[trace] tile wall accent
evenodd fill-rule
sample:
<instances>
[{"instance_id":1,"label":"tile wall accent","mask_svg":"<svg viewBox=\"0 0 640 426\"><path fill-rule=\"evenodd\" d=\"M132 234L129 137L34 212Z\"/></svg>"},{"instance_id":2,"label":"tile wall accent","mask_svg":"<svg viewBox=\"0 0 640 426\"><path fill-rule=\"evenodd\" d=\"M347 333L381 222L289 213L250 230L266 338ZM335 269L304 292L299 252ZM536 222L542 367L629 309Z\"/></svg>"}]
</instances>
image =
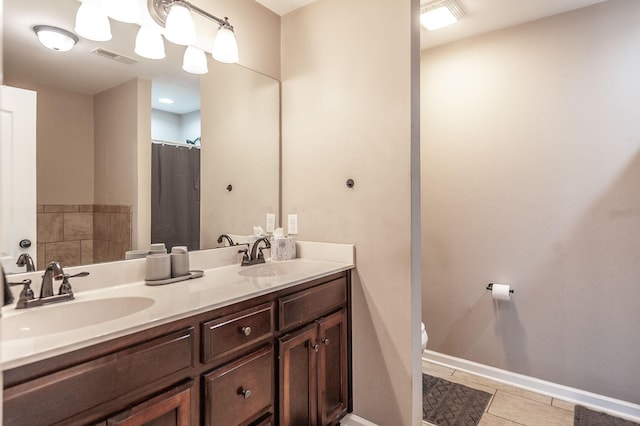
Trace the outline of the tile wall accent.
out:
<instances>
[{"instance_id":1,"label":"tile wall accent","mask_svg":"<svg viewBox=\"0 0 640 426\"><path fill-rule=\"evenodd\" d=\"M131 249L131 206L79 205L37 205L37 245L38 269L43 269L49 261L54 260L60 261L63 266L72 266L124 259L125 252Z\"/></svg>"}]
</instances>

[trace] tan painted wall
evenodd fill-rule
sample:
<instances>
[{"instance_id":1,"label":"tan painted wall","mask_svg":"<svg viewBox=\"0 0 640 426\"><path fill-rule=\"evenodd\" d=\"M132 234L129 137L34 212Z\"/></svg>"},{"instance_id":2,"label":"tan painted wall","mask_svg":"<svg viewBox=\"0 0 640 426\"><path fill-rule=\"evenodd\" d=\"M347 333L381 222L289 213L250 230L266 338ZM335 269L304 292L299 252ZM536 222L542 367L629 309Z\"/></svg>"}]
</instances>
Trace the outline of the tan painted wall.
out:
<instances>
[{"instance_id":1,"label":"tan painted wall","mask_svg":"<svg viewBox=\"0 0 640 426\"><path fill-rule=\"evenodd\" d=\"M93 143L93 101L92 96L40 84L23 81L17 76L5 75L6 85L37 91L37 148L36 152L37 170L37 204L93 204L94 192L93 161L94 152Z\"/></svg>"},{"instance_id":2,"label":"tan painted wall","mask_svg":"<svg viewBox=\"0 0 640 426\"><path fill-rule=\"evenodd\" d=\"M217 237L223 233L241 235L253 234L253 226L266 227L266 213L279 214L279 167L280 121L279 82L270 78L239 66L209 61L209 73L201 77L201 89L203 93L210 93L216 96L203 96L201 102L201 130L202 134L201 155L201 248L217 247ZM232 191L225 190L229 183L233 187Z\"/></svg>"},{"instance_id":3,"label":"tan painted wall","mask_svg":"<svg viewBox=\"0 0 640 426\"><path fill-rule=\"evenodd\" d=\"M436 351L640 404L637 375L639 306L640 248L640 123L638 113L640 62L640 1L612 0L601 4L423 52L422 65L423 305L423 317L429 331L429 348ZM511 284L516 291L510 303L495 305L485 287L491 281Z\"/></svg>"},{"instance_id":4,"label":"tan painted wall","mask_svg":"<svg viewBox=\"0 0 640 426\"><path fill-rule=\"evenodd\" d=\"M140 247L147 246L150 240L150 169L151 145L151 84L149 80L134 79L94 96L95 126L94 130L95 140L95 204L132 205L132 247Z\"/></svg>"},{"instance_id":5,"label":"tan painted wall","mask_svg":"<svg viewBox=\"0 0 640 426\"><path fill-rule=\"evenodd\" d=\"M394 0L364 1L321 0L282 17L282 79L283 107L282 176L283 217L290 213L298 213L300 238L305 240L355 243L357 268L353 282L354 309L353 316L353 360L355 412L380 425L420 424L420 419L412 419L412 393L410 223L411 59L410 54L411 2ZM349 190L344 183L349 178L355 179L355 187Z\"/></svg>"}]
</instances>

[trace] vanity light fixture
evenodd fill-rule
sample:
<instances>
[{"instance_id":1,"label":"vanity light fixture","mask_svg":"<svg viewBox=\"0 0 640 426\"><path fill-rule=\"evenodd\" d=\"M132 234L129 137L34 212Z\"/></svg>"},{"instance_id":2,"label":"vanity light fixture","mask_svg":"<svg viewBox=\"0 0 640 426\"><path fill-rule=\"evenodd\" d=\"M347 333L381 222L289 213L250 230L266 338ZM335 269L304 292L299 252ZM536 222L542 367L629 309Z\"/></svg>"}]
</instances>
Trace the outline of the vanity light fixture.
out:
<instances>
[{"instance_id":1,"label":"vanity light fixture","mask_svg":"<svg viewBox=\"0 0 640 426\"><path fill-rule=\"evenodd\" d=\"M191 15L192 11L218 24L218 31L214 40L211 55L218 61L226 63L235 63L239 61L238 47L233 27L227 18L219 18L185 0L147 0L148 13L158 25L165 28L164 35L166 39L180 45L188 46L183 61L183 69L199 74L207 72L206 57L203 50L194 47L197 42L195 26ZM139 2L130 0L79 0L81 4L76 15L75 32L85 38L95 41L107 41L112 38L109 17L123 22L140 24ZM136 38L134 52L140 56L150 59L161 59L165 57L164 45L160 32L141 25Z\"/></svg>"},{"instance_id":2,"label":"vanity light fixture","mask_svg":"<svg viewBox=\"0 0 640 426\"><path fill-rule=\"evenodd\" d=\"M79 39L75 34L60 28L44 25L38 25L33 27L33 29L42 45L52 50L63 52L70 51Z\"/></svg>"},{"instance_id":3,"label":"vanity light fixture","mask_svg":"<svg viewBox=\"0 0 640 426\"><path fill-rule=\"evenodd\" d=\"M183 11L194 12L218 24L219 28L213 43L212 55L217 61L228 63L237 63L239 59L237 41L235 37L234 28L229 22L227 16L223 19L215 16L185 0L149 0L149 12L152 17L160 26L164 26L166 30L165 36L168 40L173 41L174 35L172 35L175 27L173 19L169 19L174 12L178 12L185 23L180 32L190 32L190 27L193 22L190 18L188 21ZM195 41L192 43L187 43L187 45L194 45ZM184 44L180 42L175 42L178 44Z\"/></svg>"},{"instance_id":4,"label":"vanity light fixture","mask_svg":"<svg viewBox=\"0 0 640 426\"><path fill-rule=\"evenodd\" d=\"M421 7L420 14L420 22L427 30L432 31L455 23L464 16L464 11L455 0L438 0L426 4Z\"/></svg>"},{"instance_id":5,"label":"vanity light fixture","mask_svg":"<svg viewBox=\"0 0 640 426\"><path fill-rule=\"evenodd\" d=\"M82 0L81 4L77 12L75 24L75 32L84 38L95 41L106 41L111 40L112 35L108 16L104 13L99 0Z\"/></svg>"}]
</instances>

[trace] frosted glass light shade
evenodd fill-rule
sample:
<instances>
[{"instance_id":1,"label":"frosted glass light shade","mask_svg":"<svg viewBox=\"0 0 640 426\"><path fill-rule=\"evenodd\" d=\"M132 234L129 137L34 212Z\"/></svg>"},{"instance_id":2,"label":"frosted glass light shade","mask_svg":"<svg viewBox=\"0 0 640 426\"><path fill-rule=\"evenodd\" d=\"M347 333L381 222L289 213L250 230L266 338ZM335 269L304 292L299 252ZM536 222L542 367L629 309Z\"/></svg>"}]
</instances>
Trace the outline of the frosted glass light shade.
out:
<instances>
[{"instance_id":1,"label":"frosted glass light shade","mask_svg":"<svg viewBox=\"0 0 640 426\"><path fill-rule=\"evenodd\" d=\"M71 50L78 40L76 35L64 30L55 27L45 26L34 26L34 30L41 44L48 48L56 51L65 52Z\"/></svg>"},{"instance_id":2,"label":"frosted glass light shade","mask_svg":"<svg viewBox=\"0 0 640 426\"><path fill-rule=\"evenodd\" d=\"M213 59L225 63L237 63L239 60L238 47L234 32L228 28L220 27L215 37L212 52Z\"/></svg>"},{"instance_id":3,"label":"frosted glass light shade","mask_svg":"<svg viewBox=\"0 0 640 426\"><path fill-rule=\"evenodd\" d=\"M165 29L166 27L165 36L169 41L177 44L189 46L196 43L196 33L194 23L189 9L187 5L176 0L171 6L166 20Z\"/></svg>"},{"instance_id":4,"label":"frosted glass light shade","mask_svg":"<svg viewBox=\"0 0 640 426\"><path fill-rule=\"evenodd\" d=\"M192 46L188 46L185 51L183 59L183 65L182 67L184 71L194 74L205 74L208 72L208 68L206 56L204 51L196 47Z\"/></svg>"},{"instance_id":5,"label":"frosted glass light shade","mask_svg":"<svg viewBox=\"0 0 640 426\"><path fill-rule=\"evenodd\" d=\"M106 14L101 10L99 2L92 0L83 0L77 12L74 31L84 38L96 41L109 41L112 37L109 20Z\"/></svg>"},{"instance_id":6,"label":"frosted glass light shade","mask_svg":"<svg viewBox=\"0 0 640 426\"><path fill-rule=\"evenodd\" d=\"M103 8L106 15L116 20L127 23L140 23L140 17L139 4L138 0L107 0L103 2Z\"/></svg>"},{"instance_id":7,"label":"frosted glass light shade","mask_svg":"<svg viewBox=\"0 0 640 426\"><path fill-rule=\"evenodd\" d=\"M134 50L137 55L150 59L163 59L165 55L164 43L161 35L159 32L147 27L141 26L137 34L135 44L135 48Z\"/></svg>"}]
</instances>

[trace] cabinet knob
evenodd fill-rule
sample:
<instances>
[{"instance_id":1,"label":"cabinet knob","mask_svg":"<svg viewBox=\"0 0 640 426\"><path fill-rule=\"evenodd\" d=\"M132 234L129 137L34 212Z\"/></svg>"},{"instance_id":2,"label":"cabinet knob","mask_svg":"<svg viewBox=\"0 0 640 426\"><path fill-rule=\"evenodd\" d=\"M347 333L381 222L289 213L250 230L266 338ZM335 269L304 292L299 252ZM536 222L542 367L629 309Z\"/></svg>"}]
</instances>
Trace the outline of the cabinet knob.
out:
<instances>
[{"instance_id":1,"label":"cabinet knob","mask_svg":"<svg viewBox=\"0 0 640 426\"><path fill-rule=\"evenodd\" d=\"M241 392L240 392L244 398L245 399L246 399L250 398L252 394L251 390L247 389L241 389Z\"/></svg>"},{"instance_id":2,"label":"cabinet knob","mask_svg":"<svg viewBox=\"0 0 640 426\"><path fill-rule=\"evenodd\" d=\"M330 341L328 340L330 339L326 338L322 340L322 341L325 346L328 346Z\"/></svg>"},{"instance_id":3,"label":"cabinet knob","mask_svg":"<svg viewBox=\"0 0 640 426\"><path fill-rule=\"evenodd\" d=\"M249 336L252 332L252 331L251 327L247 326L243 327L242 327L241 331L245 336Z\"/></svg>"},{"instance_id":4,"label":"cabinet knob","mask_svg":"<svg viewBox=\"0 0 640 426\"><path fill-rule=\"evenodd\" d=\"M318 344L316 344L312 346L313 350L316 352L318 352L320 347Z\"/></svg>"}]
</instances>

